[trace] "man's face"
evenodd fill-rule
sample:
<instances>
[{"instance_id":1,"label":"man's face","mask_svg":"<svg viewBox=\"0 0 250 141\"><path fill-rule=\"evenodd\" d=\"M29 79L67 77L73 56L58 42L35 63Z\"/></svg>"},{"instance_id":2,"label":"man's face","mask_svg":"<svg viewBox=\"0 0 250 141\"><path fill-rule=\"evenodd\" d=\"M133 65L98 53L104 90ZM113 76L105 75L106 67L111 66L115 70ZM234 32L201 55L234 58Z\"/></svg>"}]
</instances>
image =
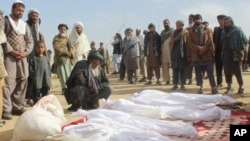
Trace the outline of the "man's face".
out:
<instances>
[{"instance_id":1,"label":"man's face","mask_svg":"<svg viewBox=\"0 0 250 141\"><path fill-rule=\"evenodd\" d=\"M23 15L25 8L21 6L18 6L12 9L12 16L17 19L21 19Z\"/></svg>"},{"instance_id":2,"label":"man's face","mask_svg":"<svg viewBox=\"0 0 250 141\"><path fill-rule=\"evenodd\" d=\"M225 28L230 28L232 25L232 21L230 19L226 19L225 18L224 23Z\"/></svg>"},{"instance_id":3,"label":"man's face","mask_svg":"<svg viewBox=\"0 0 250 141\"><path fill-rule=\"evenodd\" d=\"M194 20L193 21L193 17L189 17L188 22L189 20L189 24L193 24Z\"/></svg>"},{"instance_id":4,"label":"man's face","mask_svg":"<svg viewBox=\"0 0 250 141\"><path fill-rule=\"evenodd\" d=\"M141 32L141 30L136 30L136 36L139 36Z\"/></svg>"},{"instance_id":5,"label":"man's face","mask_svg":"<svg viewBox=\"0 0 250 141\"><path fill-rule=\"evenodd\" d=\"M61 27L59 30L60 34L66 34L67 32L67 31L66 27Z\"/></svg>"},{"instance_id":6,"label":"man's face","mask_svg":"<svg viewBox=\"0 0 250 141\"><path fill-rule=\"evenodd\" d=\"M29 14L29 18L32 23L35 24L38 22L39 18L39 14L35 12L33 12Z\"/></svg>"},{"instance_id":7,"label":"man's face","mask_svg":"<svg viewBox=\"0 0 250 141\"><path fill-rule=\"evenodd\" d=\"M132 32L131 31L127 31L125 34L126 37L130 36L131 37L132 36Z\"/></svg>"},{"instance_id":8,"label":"man's face","mask_svg":"<svg viewBox=\"0 0 250 141\"><path fill-rule=\"evenodd\" d=\"M83 30L82 26L78 25L80 26L76 26L75 28L78 34L81 34Z\"/></svg>"},{"instance_id":9,"label":"man's face","mask_svg":"<svg viewBox=\"0 0 250 141\"><path fill-rule=\"evenodd\" d=\"M202 22L202 19L200 18L198 18L194 20L194 22L196 26L200 26Z\"/></svg>"},{"instance_id":10,"label":"man's face","mask_svg":"<svg viewBox=\"0 0 250 141\"><path fill-rule=\"evenodd\" d=\"M104 48L104 45L102 44L100 44L100 48Z\"/></svg>"},{"instance_id":11,"label":"man's face","mask_svg":"<svg viewBox=\"0 0 250 141\"><path fill-rule=\"evenodd\" d=\"M90 65L92 69L96 69L100 64L100 60L96 59L92 59L94 60L91 60Z\"/></svg>"},{"instance_id":12,"label":"man's face","mask_svg":"<svg viewBox=\"0 0 250 141\"><path fill-rule=\"evenodd\" d=\"M177 22L176 25L176 29L178 30L182 30L183 29L183 25L182 24Z\"/></svg>"},{"instance_id":13,"label":"man's face","mask_svg":"<svg viewBox=\"0 0 250 141\"><path fill-rule=\"evenodd\" d=\"M224 26L224 20L225 19L221 18L217 20L219 21L218 22L220 26Z\"/></svg>"},{"instance_id":14,"label":"man's face","mask_svg":"<svg viewBox=\"0 0 250 141\"><path fill-rule=\"evenodd\" d=\"M167 20L166 19L163 23L163 24L165 28L169 28L170 26L170 22Z\"/></svg>"},{"instance_id":15,"label":"man's face","mask_svg":"<svg viewBox=\"0 0 250 141\"><path fill-rule=\"evenodd\" d=\"M154 33L155 32L155 28L153 27L149 27L148 29L150 33Z\"/></svg>"}]
</instances>

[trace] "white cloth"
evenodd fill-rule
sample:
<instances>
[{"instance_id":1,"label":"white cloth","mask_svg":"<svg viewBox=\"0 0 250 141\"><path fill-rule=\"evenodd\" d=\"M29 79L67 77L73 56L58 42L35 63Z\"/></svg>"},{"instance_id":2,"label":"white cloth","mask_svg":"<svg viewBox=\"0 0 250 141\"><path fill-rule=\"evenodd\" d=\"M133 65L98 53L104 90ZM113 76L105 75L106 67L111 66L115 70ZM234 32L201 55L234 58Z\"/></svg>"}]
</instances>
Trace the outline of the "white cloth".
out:
<instances>
[{"instance_id":1,"label":"white cloth","mask_svg":"<svg viewBox=\"0 0 250 141\"><path fill-rule=\"evenodd\" d=\"M172 141L172 140L157 133L153 132L147 132L135 127L127 125L122 124L115 122L102 119L101 119L94 118L89 120L85 123L76 125L69 126L64 129L64 134L73 135L77 135L83 139L85 140L92 141Z\"/></svg>"},{"instance_id":2,"label":"white cloth","mask_svg":"<svg viewBox=\"0 0 250 141\"><path fill-rule=\"evenodd\" d=\"M21 35L25 35L26 31L26 22L22 21L24 20L19 19L16 25L15 21L10 17L12 16L8 16L8 18L13 29L17 34Z\"/></svg>"},{"instance_id":3,"label":"white cloth","mask_svg":"<svg viewBox=\"0 0 250 141\"><path fill-rule=\"evenodd\" d=\"M73 60L73 64L74 64L78 61L82 60L84 55L87 58L89 51L91 50L87 36L83 33L83 32L79 35L76 30L75 27L72 30L71 35L70 33L69 38L75 48L75 56Z\"/></svg>"},{"instance_id":4,"label":"white cloth","mask_svg":"<svg viewBox=\"0 0 250 141\"><path fill-rule=\"evenodd\" d=\"M76 23L75 21L74 27L81 26L83 29L83 25L82 22L78 21Z\"/></svg>"},{"instance_id":5,"label":"white cloth","mask_svg":"<svg viewBox=\"0 0 250 141\"><path fill-rule=\"evenodd\" d=\"M101 107L105 109L110 109L120 111L134 115L140 116L157 119L178 119L188 121L193 121L197 120L208 121L220 119L221 120L225 120L230 118L231 112L230 110L224 110L216 106L205 110L193 109L184 105L156 106L138 104L128 100L122 99L120 99L113 102L109 101L104 102L102 106Z\"/></svg>"},{"instance_id":6,"label":"white cloth","mask_svg":"<svg viewBox=\"0 0 250 141\"><path fill-rule=\"evenodd\" d=\"M168 93L156 90L144 90L142 91L134 94L134 98L133 96L130 100L135 102L143 104L147 104L157 106L164 106L170 104L175 105L175 104L179 105L181 104L187 105L200 106L202 109L204 104L206 108L207 104L208 105L227 104L235 103L237 101L236 100L228 96L220 95L222 94L212 95L205 95L195 94L175 93Z\"/></svg>"},{"instance_id":7,"label":"white cloth","mask_svg":"<svg viewBox=\"0 0 250 141\"><path fill-rule=\"evenodd\" d=\"M180 122L169 121L159 120L141 117L137 116L133 116L129 114L123 112L112 110L100 109L96 109L98 110L93 110L89 111L79 110L72 115L81 116L83 116L89 120L93 119L94 118L99 118L105 120L116 122L127 125L133 126L133 127L141 129L145 131L156 132L163 135L186 136L184 137L194 138L198 137L198 133L194 127L186 123L180 121Z\"/></svg>"}]
</instances>

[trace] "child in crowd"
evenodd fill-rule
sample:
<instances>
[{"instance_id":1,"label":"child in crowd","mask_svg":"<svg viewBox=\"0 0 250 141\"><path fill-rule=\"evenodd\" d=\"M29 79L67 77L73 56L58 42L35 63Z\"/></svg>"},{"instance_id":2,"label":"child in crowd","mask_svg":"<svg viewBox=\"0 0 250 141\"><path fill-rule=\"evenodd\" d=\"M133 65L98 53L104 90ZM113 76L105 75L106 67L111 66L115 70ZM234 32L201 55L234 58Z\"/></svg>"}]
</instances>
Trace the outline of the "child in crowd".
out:
<instances>
[{"instance_id":1,"label":"child in crowd","mask_svg":"<svg viewBox=\"0 0 250 141\"><path fill-rule=\"evenodd\" d=\"M50 68L50 64L49 60L47 56L45 44L43 41L38 41L35 47L35 55L30 61L29 68L30 76L33 80L34 84L33 89L33 93L32 98L35 104L35 102L36 102L42 97L47 95L51 87L51 81Z\"/></svg>"}]
</instances>

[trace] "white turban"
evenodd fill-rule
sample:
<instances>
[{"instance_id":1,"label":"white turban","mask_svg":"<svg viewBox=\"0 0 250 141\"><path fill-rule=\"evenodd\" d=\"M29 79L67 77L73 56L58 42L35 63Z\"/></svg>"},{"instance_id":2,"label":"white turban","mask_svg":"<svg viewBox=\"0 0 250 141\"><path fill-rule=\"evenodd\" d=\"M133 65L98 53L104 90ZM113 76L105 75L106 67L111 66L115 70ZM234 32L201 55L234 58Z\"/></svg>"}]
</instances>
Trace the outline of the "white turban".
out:
<instances>
[{"instance_id":1,"label":"white turban","mask_svg":"<svg viewBox=\"0 0 250 141\"><path fill-rule=\"evenodd\" d=\"M15 0L14 4L17 3L24 3L20 0Z\"/></svg>"},{"instance_id":2,"label":"white turban","mask_svg":"<svg viewBox=\"0 0 250 141\"><path fill-rule=\"evenodd\" d=\"M74 27L80 26L83 27L83 26L82 22L78 21L79 22L75 22Z\"/></svg>"},{"instance_id":3,"label":"white turban","mask_svg":"<svg viewBox=\"0 0 250 141\"><path fill-rule=\"evenodd\" d=\"M28 13L29 14L33 13L34 12L38 14L39 14L39 11L37 9L33 8L29 10Z\"/></svg>"}]
</instances>

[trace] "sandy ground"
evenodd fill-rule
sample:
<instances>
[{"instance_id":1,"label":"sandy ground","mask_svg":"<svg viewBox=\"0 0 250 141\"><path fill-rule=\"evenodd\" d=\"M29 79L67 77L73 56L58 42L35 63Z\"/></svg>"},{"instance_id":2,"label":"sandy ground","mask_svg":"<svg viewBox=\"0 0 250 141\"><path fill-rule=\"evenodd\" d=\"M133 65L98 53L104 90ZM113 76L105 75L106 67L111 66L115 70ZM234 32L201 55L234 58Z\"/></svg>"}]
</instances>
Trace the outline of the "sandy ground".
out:
<instances>
[{"instance_id":1,"label":"sandy ground","mask_svg":"<svg viewBox=\"0 0 250 141\"><path fill-rule=\"evenodd\" d=\"M119 75L113 75L109 74L107 75L110 80L112 86L113 86L114 90L111 96L110 97L111 100L115 100L121 98L127 98L131 96L135 92L140 91L146 89L154 89L161 90L167 92L171 92L172 85L160 85L160 86L155 84L155 78L153 81L153 85L144 85L144 83L139 83L131 85L126 80L124 81L118 81ZM74 121L72 120L78 119L75 117L71 117L71 113L66 110L69 107L66 102L63 95L61 94L61 90L60 85L58 79L55 75L52 75L52 81L53 87L51 90L51 94L55 94L58 98L62 105L65 110L65 115L69 122ZM245 85L245 93L244 95L232 94L234 95L230 95L238 101L244 102L244 106L242 108L245 110L250 111L250 84L249 86L250 80L250 72L243 72L244 79ZM15 123L18 118L18 116L14 116L14 119L7 121L6 120L6 125L2 127L0 127L0 141L8 141L11 139L12 133ZM186 85L186 89L185 93L196 93L198 89L198 88L195 84L195 80L194 80L192 85ZM204 92L205 94L209 94L211 93L208 80L204 78ZM238 87L236 79L234 77L234 82L233 86L234 86L236 93L238 88ZM219 92L223 94L226 89L226 85L224 81L224 87L221 89L219 89ZM164 82L161 83L165 84Z\"/></svg>"}]
</instances>

